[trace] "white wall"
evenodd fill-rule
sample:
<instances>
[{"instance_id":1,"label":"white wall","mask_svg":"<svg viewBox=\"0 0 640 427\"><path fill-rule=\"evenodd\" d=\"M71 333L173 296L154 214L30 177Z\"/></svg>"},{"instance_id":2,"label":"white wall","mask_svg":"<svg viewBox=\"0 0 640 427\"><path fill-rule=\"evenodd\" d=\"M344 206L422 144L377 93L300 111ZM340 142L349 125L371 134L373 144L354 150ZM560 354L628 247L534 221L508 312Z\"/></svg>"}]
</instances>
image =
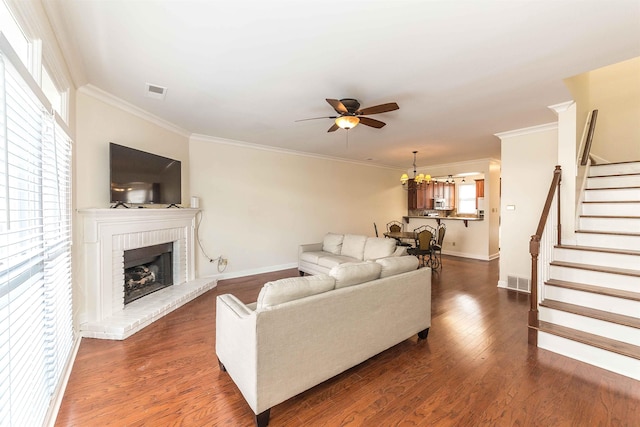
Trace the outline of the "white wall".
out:
<instances>
[{"instance_id":1,"label":"white wall","mask_svg":"<svg viewBox=\"0 0 640 427\"><path fill-rule=\"evenodd\" d=\"M327 232L374 235L373 223L376 222L381 236L387 222L400 219L406 212L406 194L398 181L403 170L385 168L264 148L203 136L192 136L190 144L191 186L192 194L200 198L202 218L199 236L209 258L215 258L222 254L230 261L224 275L231 276L243 275L297 266L298 244L319 242ZM215 263L209 263L202 253L197 254L197 274L202 277L218 274Z\"/></svg>"},{"instance_id":2,"label":"white wall","mask_svg":"<svg viewBox=\"0 0 640 427\"><path fill-rule=\"evenodd\" d=\"M565 80L566 84L578 106L578 115L577 130L580 137L589 111L597 109L598 114L591 153L602 160L610 162L622 162L640 159L640 87L640 57L632 59L588 72Z\"/></svg>"},{"instance_id":3,"label":"white wall","mask_svg":"<svg viewBox=\"0 0 640 427\"><path fill-rule=\"evenodd\" d=\"M501 139L502 183L501 210L500 267L499 286L506 286L507 276L530 278L531 268L531 258L529 252L530 237L535 233L551 182L558 155L558 132L556 123L499 134ZM514 206L516 210L508 210L506 206Z\"/></svg>"},{"instance_id":4,"label":"white wall","mask_svg":"<svg viewBox=\"0 0 640 427\"><path fill-rule=\"evenodd\" d=\"M75 160L77 179L75 192L77 196L76 208L108 208L110 199L109 152L109 143L112 142L182 161L182 199L184 204L188 204L190 183L189 168L189 147L187 134L175 127L155 119L148 114L128 105L122 101L93 87L85 86L78 91L77 96L76 156Z\"/></svg>"}]
</instances>

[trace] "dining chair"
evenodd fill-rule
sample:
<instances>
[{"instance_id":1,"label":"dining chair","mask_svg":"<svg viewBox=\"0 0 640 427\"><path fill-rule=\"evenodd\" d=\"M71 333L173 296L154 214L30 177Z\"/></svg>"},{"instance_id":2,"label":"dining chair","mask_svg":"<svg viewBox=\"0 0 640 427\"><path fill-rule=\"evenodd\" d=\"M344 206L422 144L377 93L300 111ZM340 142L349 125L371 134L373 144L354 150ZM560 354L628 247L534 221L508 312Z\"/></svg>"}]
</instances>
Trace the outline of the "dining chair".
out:
<instances>
[{"instance_id":1,"label":"dining chair","mask_svg":"<svg viewBox=\"0 0 640 427\"><path fill-rule=\"evenodd\" d=\"M401 232L403 229L402 223L401 223L398 221L392 221L388 223L387 224L387 231L390 232Z\"/></svg>"},{"instance_id":2,"label":"dining chair","mask_svg":"<svg viewBox=\"0 0 640 427\"><path fill-rule=\"evenodd\" d=\"M441 254L443 243L444 238L446 231L446 226L443 221L437 228L434 241L432 245L432 251L433 257L431 265L432 269L438 269L442 268L442 261Z\"/></svg>"},{"instance_id":3,"label":"dining chair","mask_svg":"<svg viewBox=\"0 0 640 427\"><path fill-rule=\"evenodd\" d=\"M433 258L432 245L436 230L432 226L424 225L413 230L416 237L416 243L415 247L409 248L406 252L417 257L419 261L419 267L427 266L431 267Z\"/></svg>"},{"instance_id":4,"label":"dining chair","mask_svg":"<svg viewBox=\"0 0 640 427\"><path fill-rule=\"evenodd\" d=\"M387 224L387 231L390 232L402 232L404 227L402 223L398 221L392 221L388 223ZM404 246L409 247L413 246L409 243L405 242L400 238L396 239L398 247L399 246Z\"/></svg>"}]
</instances>

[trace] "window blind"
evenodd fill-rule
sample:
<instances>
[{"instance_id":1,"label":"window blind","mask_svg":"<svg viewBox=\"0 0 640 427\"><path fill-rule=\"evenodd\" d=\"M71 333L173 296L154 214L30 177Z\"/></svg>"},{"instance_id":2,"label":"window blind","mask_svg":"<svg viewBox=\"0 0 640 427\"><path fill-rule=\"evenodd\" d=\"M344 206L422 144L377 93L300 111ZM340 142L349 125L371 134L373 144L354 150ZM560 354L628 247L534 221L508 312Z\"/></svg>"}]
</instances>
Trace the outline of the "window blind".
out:
<instances>
[{"instance_id":1,"label":"window blind","mask_svg":"<svg viewBox=\"0 0 640 427\"><path fill-rule=\"evenodd\" d=\"M0 43L0 322L0 426L34 426L43 424L54 393L60 382L73 345L71 276L71 140L43 100L43 95L22 64L15 60L16 56L5 43Z\"/></svg>"}]
</instances>

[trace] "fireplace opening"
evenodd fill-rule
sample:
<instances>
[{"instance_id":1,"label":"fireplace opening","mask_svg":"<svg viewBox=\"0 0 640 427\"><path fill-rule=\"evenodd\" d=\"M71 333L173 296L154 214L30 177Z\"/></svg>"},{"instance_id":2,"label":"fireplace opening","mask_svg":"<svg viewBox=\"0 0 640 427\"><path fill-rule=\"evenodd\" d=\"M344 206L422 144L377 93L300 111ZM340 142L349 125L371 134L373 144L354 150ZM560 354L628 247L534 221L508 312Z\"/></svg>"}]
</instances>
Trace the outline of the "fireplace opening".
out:
<instances>
[{"instance_id":1,"label":"fireplace opening","mask_svg":"<svg viewBox=\"0 0 640 427\"><path fill-rule=\"evenodd\" d=\"M173 246L173 242L161 244L124 251L124 305L129 303L173 284L172 258Z\"/></svg>"}]
</instances>

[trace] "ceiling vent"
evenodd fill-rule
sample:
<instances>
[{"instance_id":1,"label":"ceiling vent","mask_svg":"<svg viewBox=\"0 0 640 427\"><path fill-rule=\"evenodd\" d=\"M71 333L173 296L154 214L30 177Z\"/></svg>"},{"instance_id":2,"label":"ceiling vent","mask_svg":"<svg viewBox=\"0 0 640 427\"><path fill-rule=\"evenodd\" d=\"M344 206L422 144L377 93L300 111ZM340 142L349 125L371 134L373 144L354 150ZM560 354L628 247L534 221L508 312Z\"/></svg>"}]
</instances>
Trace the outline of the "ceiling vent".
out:
<instances>
[{"instance_id":1,"label":"ceiling vent","mask_svg":"<svg viewBox=\"0 0 640 427\"><path fill-rule=\"evenodd\" d=\"M150 84L151 83L146 83L146 97L162 100L164 99L166 94L167 88L156 85Z\"/></svg>"}]
</instances>

